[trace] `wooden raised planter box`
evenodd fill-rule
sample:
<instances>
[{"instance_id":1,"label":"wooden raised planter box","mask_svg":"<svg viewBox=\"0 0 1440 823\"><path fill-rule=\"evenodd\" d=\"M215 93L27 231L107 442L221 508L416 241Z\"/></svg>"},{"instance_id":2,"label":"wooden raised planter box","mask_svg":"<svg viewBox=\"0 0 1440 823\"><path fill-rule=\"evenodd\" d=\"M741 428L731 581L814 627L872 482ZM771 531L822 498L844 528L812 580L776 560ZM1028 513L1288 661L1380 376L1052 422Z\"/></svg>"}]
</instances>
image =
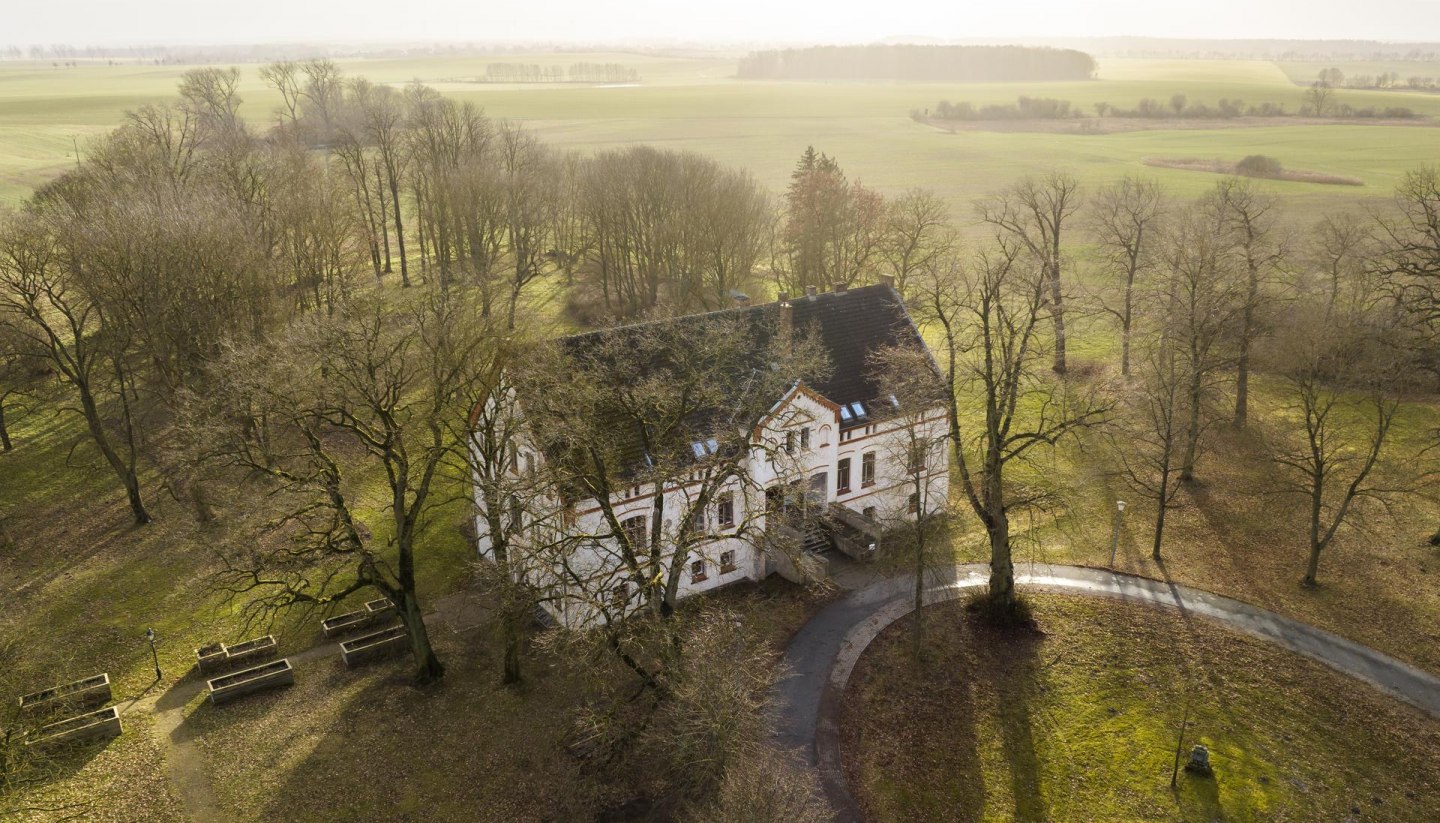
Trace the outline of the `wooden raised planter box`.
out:
<instances>
[{"instance_id":1,"label":"wooden raised planter box","mask_svg":"<svg viewBox=\"0 0 1440 823\"><path fill-rule=\"evenodd\" d=\"M251 665L274 657L278 649L278 643L272 634L233 645L216 643L207 645L196 649L197 667L202 675L212 674L232 668L238 665Z\"/></svg>"},{"instance_id":2,"label":"wooden raised planter box","mask_svg":"<svg viewBox=\"0 0 1440 823\"><path fill-rule=\"evenodd\" d=\"M82 708L97 705L102 705L110 700L112 696L110 680L107 673L101 674L24 696L19 699L21 713L46 713L68 708Z\"/></svg>"},{"instance_id":3,"label":"wooden raised planter box","mask_svg":"<svg viewBox=\"0 0 1440 823\"><path fill-rule=\"evenodd\" d=\"M396 654L409 647L409 638L405 627L397 625L340 643L342 659L348 668L353 668L366 663Z\"/></svg>"},{"instance_id":4,"label":"wooden raised planter box","mask_svg":"<svg viewBox=\"0 0 1440 823\"><path fill-rule=\"evenodd\" d=\"M214 673L226 668L227 656L224 645L220 643L213 643L196 649L197 668L202 675Z\"/></svg>"},{"instance_id":5,"label":"wooden raised planter box","mask_svg":"<svg viewBox=\"0 0 1440 823\"><path fill-rule=\"evenodd\" d=\"M234 645L225 644L226 660L226 666L249 665L273 658L278 650L278 644L274 635L267 635L262 637L256 638Z\"/></svg>"},{"instance_id":6,"label":"wooden raised planter box","mask_svg":"<svg viewBox=\"0 0 1440 823\"><path fill-rule=\"evenodd\" d=\"M257 691L283 686L294 685L294 671L288 658L256 666L209 680L207 686L212 705L217 705Z\"/></svg>"},{"instance_id":7,"label":"wooden raised planter box","mask_svg":"<svg viewBox=\"0 0 1440 823\"><path fill-rule=\"evenodd\" d=\"M32 733L26 742L27 746L45 747L56 745L78 743L98 739L110 739L122 733L122 725L117 708L112 706L70 718L43 726Z\"/></svg>"},{"instance_id":8,"label":"wooden raised planter box","mask_svg":"<svg viewBox=\"0 0 1440 823\"><path fill-rule=\"evenodd\" d=\"M366 603L364 608L331 617L322 621L322 631L325 639L332 639L356 631L367 628L395 614L395 604L387 598L381 598Z\"/></svg>"}]
</instances>

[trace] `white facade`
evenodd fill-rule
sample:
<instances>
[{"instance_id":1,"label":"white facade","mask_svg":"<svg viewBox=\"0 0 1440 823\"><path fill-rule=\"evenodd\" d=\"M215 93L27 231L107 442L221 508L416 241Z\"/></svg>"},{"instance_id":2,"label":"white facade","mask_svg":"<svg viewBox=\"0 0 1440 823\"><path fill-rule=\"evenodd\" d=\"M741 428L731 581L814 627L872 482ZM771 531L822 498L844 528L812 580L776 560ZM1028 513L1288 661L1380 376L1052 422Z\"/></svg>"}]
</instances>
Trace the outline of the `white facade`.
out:
<instances>
[{"instance_id":1,"label":"white facade","mask_svg":"<svg viewBox=\"0 0 1440 823\"><path fill-rule=\"evenodd\" d=\"M750 435L751 448L739 476L719 486L703 513L703 538L692 542L679 575L677 596L685 597L744 580L759 580L772 573L795 570L795 558L780 556L765 537L775 517L768 509L782 499L803 508L825 510L837 503L887 529L915 516L916 482L924 484L918 496L928 513L944 509L948 490L948 451L943 445L948 429L946 408L902 409L893 400L874 410L857 403L841 407L803 386L796 386L780 399ZM630 583L616 546L593 540L567 552L568 569L556 563L542 574L563 594L573 574L586 578L588 591L629 592ZM650 535L655 506L654 488L635 486L612 498L611 507L620 523ZM692 502L704 483L693 482L664 489L663 535L676 535L681 531L678 519L694 509ZM551 520L576 535L610 534L596 500L574 503L564 517ZM595 615L580 599L563 597L545 607L562 623L581 626ZM481 511L476 519L479 553L490 559L492 548L477 484L476 502ZM524 448L514 471L524 471L526 461L543 459L532 449ZM923 464L909 465L917 443L925 444Z\"/></svg>"}]
</instances>

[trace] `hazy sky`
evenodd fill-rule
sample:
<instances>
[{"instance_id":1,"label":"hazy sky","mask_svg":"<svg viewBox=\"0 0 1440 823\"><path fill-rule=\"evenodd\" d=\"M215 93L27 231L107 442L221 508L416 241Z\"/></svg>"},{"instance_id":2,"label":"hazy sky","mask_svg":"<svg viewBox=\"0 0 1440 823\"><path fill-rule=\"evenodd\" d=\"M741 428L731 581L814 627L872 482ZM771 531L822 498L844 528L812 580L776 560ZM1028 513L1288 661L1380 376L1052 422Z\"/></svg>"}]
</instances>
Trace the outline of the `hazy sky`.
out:
<instances>
[{"instance_id":1,"label":"hazy sky","mask_svg":"<svg viewBox=\"0 0 1440 823\"><path fill-rule=\"evenodd\" d=\"M371 40L580 40L863 41L902 34L952 38L975 37L1142 35L1161 37L1440 40L1440 0L1168 0L752 0L419 0L0 0L0 44L218 43Z\"/></svg>"}]
</instances>

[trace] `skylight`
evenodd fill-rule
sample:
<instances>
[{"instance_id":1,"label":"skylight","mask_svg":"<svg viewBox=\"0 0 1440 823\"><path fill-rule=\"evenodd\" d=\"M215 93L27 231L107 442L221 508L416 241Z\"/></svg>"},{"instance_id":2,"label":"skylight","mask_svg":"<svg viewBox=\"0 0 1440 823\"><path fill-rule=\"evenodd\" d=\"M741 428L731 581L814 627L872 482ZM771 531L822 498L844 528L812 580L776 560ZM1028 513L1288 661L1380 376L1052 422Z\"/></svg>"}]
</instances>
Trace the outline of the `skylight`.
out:
<instances>
[{"instance_id":1,"label":"skylight","mask_svg":"<svg viewBox=\"0 0 1440 823\"><path fill-rule=\"evenodd\" d=\"M849 404L850 408L853 413L854 417L859 418L866 416L867 412L859 401Z\"/></svg>"},{"instance_id":2,"label":"skylight","mask_svg":"<svg viewBox=\"0 0 1440 823\"><path fill-rule=\"evenodd\" d=\"M899 409L900 403L894 394L890 394L888 398L893 408Z\"/></svg>"},{"instance_id":3,"label":"skylight","mask_svg":"<svg viewBox=\"0 0 1440 823\"><path fill-rule=\"evenodd\" d=\"M852 414L847 406L842 405L840 408L840 413L842 421L848 421L852 419Z\"/></svg>"}]
</instances>

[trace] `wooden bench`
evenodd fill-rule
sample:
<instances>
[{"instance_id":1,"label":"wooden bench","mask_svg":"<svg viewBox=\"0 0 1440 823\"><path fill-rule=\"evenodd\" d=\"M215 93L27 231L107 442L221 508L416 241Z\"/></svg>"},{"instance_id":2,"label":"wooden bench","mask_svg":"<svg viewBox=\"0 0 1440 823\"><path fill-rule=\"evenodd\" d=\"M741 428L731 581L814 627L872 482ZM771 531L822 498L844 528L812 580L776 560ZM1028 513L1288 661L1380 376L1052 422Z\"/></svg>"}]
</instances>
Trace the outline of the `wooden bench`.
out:
<instances>
[{"instance_id":1,"label":"wooden bench","mask_svg":"<svg viewBox=\"0 0 1440 823\"><path fill-rule=\"evenodd\" d=\"M117 707L111 706L42 726L30 734L26 742L26 746L47 747L55 745L79 743L97 739L109 739L120 735L123 730Z\"/></svg>"},{"instance_id":2,"label":"wooden bench","mask_svg":"<svg viewBox=\"0 0 1440 823\"><path fill-rule=\"evenodd\" d=\"M18 700L21 713L34 714L57 712L64 709L85 708L91 706L102 705L112 698L111 684L107 672L91 677L23 696Z\"/></svg>"},{"instance_id":3,"label":"wooden bench","mask_svg":"<svg viewBox=\"0 0 1440 823\"><path fill-rule=\"evenodd\" d=\"M206 681L211 705L218 705L257 691L294 684L294 670L289 660L285 658L256 666Z\"/></svg>"},{"instance_id":4,"label":"wooden bench","mask_svg":"<svg viewBox=\"0 0 1440 823\"><path fill-rule=\"evenodd\" d=\"M408 633L403 625L393 626L340 643L342 659L348 668L354 668L369 662L393 655L407 648L409 644Z\"/></svg>"}]
</instances>

